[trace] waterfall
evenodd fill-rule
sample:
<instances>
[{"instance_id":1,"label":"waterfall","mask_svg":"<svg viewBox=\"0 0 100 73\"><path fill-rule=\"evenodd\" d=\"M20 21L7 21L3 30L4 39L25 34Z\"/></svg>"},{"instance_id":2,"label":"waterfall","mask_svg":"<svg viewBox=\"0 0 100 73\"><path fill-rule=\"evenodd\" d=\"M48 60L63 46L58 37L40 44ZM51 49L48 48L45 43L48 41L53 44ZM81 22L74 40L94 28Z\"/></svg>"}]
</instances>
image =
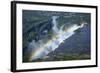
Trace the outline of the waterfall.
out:
<instances>
[{"instance_id":1,"label":"waterfall","mask_svg":"<svg viewBox=\"0 0 100 73\"><path fill-rule=\"evenodd\" d=\"M83 24L79 26L80 25L74 24L70 26L70 27L65 29L64 31L63 28L64 26L68 27L66 25L62 25L60 29L59 30L57 26L58 26L57 20L58 16L52 16L52 22L53 26L52 29L54 34L52 35L52 39L49 39L46 44L45 42L44 44L43 40L38 40L40 41L36 42L34 40L29 44L29 48L31 49L30 53L31 52L29 61L31 61L37 59L42 59L43 58L51 52L58 48L60 45L62 43L67 39L73 35L74 34L76 33L74 31L80 28L82 28Z\"/></svg>"},{"instance_id":2,"label":"waterfall","mask_svg":"<svg viewBox=\"0 0 100 73\"><path fill-rule=\"evenodd\" d=\"M57 24L58 26L57 20L58 16L52 16L52 20L53 28L52 28L54 33L57 33L58 31Z\"/></svg>"}]
</instances>

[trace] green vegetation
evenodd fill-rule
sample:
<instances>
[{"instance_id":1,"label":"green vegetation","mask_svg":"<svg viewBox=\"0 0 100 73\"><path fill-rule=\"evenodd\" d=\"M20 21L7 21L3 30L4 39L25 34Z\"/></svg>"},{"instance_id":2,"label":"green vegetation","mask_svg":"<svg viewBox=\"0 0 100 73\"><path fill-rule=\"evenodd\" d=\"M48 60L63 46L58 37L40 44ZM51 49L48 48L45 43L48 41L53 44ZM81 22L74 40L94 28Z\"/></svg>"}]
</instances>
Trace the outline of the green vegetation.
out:
<instances>
[{"instance_id":1,"label":"green vegetation","mask_svg":"<svg viewBox=\"0 0 100 73\"><path fill-rule=\"evenodd\" d=\"M90 55L86 54L78 54L80 55L76 54L72 54L74 55L68 54L69 55L65 54L57 54L59 55L55 55L52 57L46 56L45 58L41 59L33 60L33 62L42 62L46 61L44 62L49 61L68 61L71 60L69 61L74 60L86 60L90 59ZM26 60L26 62L27 62L27 61Z\"/></svg>"},{"instance_id":2,"label":"green vegetation","mask_svg":"<svg viewBox=\"0 0 100 73\"><path fill-rule=\"evenodd\" d=\"M62 61L69 60L81 60L90 59L90 56L88 55L82 54L84 55L68 55L58 56L54 59Z\"/></svg>"}]
</instances>

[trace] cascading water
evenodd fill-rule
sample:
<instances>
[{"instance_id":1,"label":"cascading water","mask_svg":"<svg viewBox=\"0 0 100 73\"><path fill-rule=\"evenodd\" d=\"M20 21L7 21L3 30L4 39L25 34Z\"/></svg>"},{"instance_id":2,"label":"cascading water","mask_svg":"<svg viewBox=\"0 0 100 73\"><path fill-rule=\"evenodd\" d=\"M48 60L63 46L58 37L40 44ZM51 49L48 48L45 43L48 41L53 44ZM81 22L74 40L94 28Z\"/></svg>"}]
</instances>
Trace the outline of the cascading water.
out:
<instances>
[{"instance_id":1,"label":"cascading water","mask_svg":"<svg viewBox=\"0 0 100 73\"><path fill-rule=\"evenodd\" d=\"M57 27L58 24L56 20L57 20L58 16L52 16L52 21L53 27L52 28L54 33L58 33L59 29Z\"/></svg>"},{"instance_id":2,"label":"cascading water","mask_svg":"<svg viewBox=\"0 0 100 73\"><path fill-rule=\"evenodd\" d=\"M64 42L64 40L68 39L70 37L74 34L76 33L74 31L78 29L83 27L83 24L79 26L80 25L74 24L68 28L67 28L63 30L63 27L67 25L62 25L60 29L58 29L57 25L58 27L57 18L60 18L57 16L52 16L52 22L53 26L52 29L54 34L53 34L51 39L50 39L45 43L44 44L43 40L39 40L38 42L34 42L36 41L34 40L30 43L28 48L32 50L29 51L31 52L29 60L30 61L38 59L42 59L43 58L47 55L52 51L53 51L58 48L60 44Z\"/></svg>"}]
</instances>

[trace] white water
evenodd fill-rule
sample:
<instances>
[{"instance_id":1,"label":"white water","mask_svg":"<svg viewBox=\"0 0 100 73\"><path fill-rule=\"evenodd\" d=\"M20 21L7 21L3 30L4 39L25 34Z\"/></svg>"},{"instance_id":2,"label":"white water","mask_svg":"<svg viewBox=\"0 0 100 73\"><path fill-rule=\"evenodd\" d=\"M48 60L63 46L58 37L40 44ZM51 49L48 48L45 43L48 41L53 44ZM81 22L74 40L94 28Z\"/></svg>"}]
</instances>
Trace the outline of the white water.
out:
<instances>
[{"instance_id":1,"label":"white water","mask_svg":"<svg viewBox=\"0 0 100 73\"><path fill-rule=\"evenodd\" d=\"M52 21L53 27L52 28L54 33L57 34L59 30L57 27L58 24L56 20L57 20L58 16L52 16Z\"/></svg>"},{"instance_id":2,"label":"white water","mask_svg":"<svg viewBox=\"0 0 100 73\"><path fill-rule=\"evenodd\" d=\"M32 48L30 58L29 62L30 61L40 58L44 58L47 54L48 56L48 52L49 54L52 50L53 51L58 48L61 43L63 43L63 42L74 34L75 34L74 31L78 29L83 27L83 25L81 26L76 25L78 24L74 24L70 27L64 30L63 29L64 25L60 27L62 28L58 29L57 25L58 26L57 20L58 16L52 16L52 23L53 25L52 29L54 33L52 37L53 38L47 41L49 42L45 43L44 44L43 40L39 40L39 42L35 42L34 40L29 44L29 48Z\"/></svg>"}]
</instances>

